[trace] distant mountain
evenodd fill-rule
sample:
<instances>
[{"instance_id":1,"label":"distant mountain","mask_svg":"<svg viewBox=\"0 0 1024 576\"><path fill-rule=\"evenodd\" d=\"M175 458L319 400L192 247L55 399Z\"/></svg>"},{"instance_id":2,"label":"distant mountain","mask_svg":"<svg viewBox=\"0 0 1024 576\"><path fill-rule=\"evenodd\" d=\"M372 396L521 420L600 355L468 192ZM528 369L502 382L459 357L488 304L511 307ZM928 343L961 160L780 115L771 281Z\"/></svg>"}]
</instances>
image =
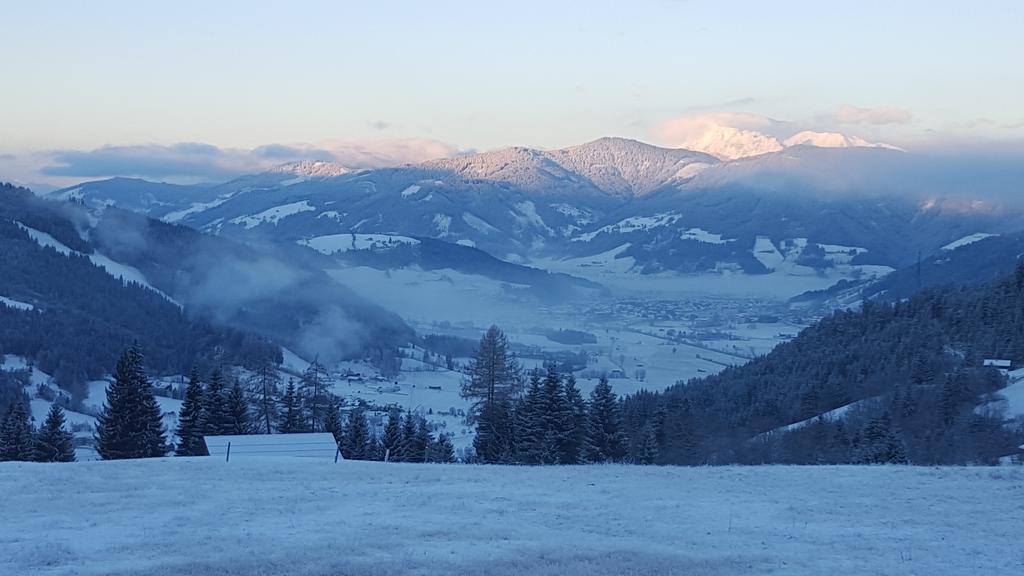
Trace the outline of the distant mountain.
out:
<instances>
[{"instance_id":1,"label":"distant mountain","mask_svg":"<svg viewBox=\"0 0 1024 576\"><path fill-rule=\"evenodd\" d=\"M961 170L837 134L803 133L787 148L733 161L720 161L711 155L687 150L661 148L622 138L606 138L560 150L513 148L427 162L420 165L356 171L322 163L304 163L207 187L180 187L115 179L89 183L54 193L59 196L79 198L88 205L114 204L219 235L245 240L291 244L335 234L379 234L433 239L476 248L503 260L524 263L569 258L598 258L637 273L700 273L740 270L753 273L885 272L864 266L900 267L978 229L1003 234L1020 228L1020 209L970 197ZM147 201L134 200L128 191L134 186Z\"/></svg>"},{"instance_id":2,"label":"distant mountain","mask_svg":"<svg viewBox=\"0 0 1024 576\"><path fill-rule=\"evenodd\" d=\"M784 148L783 144L773 137L756 131L740 129L728 126L713 126L699 135L685 141L681 144L685 148L703 152L724 160L733 160L780 151Z\"/></svg>"},{"instance_id":3,"label":"distant mountain","mask_svg":"<svg viewBox=\"0 0 1024 576\"><path fill-rule=\"evenodd\" d=\"M891 145L880 143L873 143L858 137L835 132L802 131L782 141L785 147L802 146L810 146L828 148L846 148L857 147L899 149Z\"/></svg>"}]
</instances>

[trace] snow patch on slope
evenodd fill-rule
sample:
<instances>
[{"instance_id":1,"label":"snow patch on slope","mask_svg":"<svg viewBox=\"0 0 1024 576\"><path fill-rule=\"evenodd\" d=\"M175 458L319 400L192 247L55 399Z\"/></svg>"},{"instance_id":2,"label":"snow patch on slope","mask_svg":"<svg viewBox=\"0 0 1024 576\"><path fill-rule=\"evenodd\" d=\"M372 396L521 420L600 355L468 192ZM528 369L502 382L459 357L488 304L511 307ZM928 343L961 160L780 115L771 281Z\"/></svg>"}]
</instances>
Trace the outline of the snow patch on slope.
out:
<instances>
[{"instance_id":1,"label":"snow patch on slope","mask_svg":"<svg viewBox=\"0 0 1024 576\"><path fill-rule=\"evenodd\" d=\"M321 236L299 241L298 244L312 248L323 254L328 255L356 250L375 250L391 248L402 244L411 245L420 244L419 240L404 236L377 234L346 233Z\"/></svg>"},{"instance_id":2,"label":"snow patch on slope","mask_svg":"<svg viewBox=\"0 0 1024 576\"><path fill-rule=\"evenodd\" d=\"M270 224L276 224L282 220L299 213L316 210L307 200L301 201L274 207L254 215L236 217L229 222L241 225L247 229L251 229L257 226L265 223Z\"/></svg>"},{"instance_id":3,"label":"snow patch on slope","mask_svg":"<svg viewBox=\"0 0 1024 576\"><path fill-rule=\"evenodd\" d=\"M3 305L9 308L25 311L31 311L35 309L35 306L31 304L0 296L0 305Z\"/></svg>"},{"instance_id":4,"label":"snow patch on slope","mask_svg":"<svg viewBox=\"0 0 1024 576\"><path fill-rule=\"evenodd\" d=\"M496 228L482 219L468 212L462 213L462 220L468 225L484 235L500 231Z\"/></svg>"},{"instance_id":5,"label":"snow patch on slope","mask_svg":"<svg viewBox=\"0 0 1024 576\"><path fill-rule=\"evenodd\" d=\"M946 251L951 251L961 247L969 245L987 238L998 236L998 234L984 233L974 233L954 241L942 247L941 250Z\"/></svg>"},{"instance_id":6,"label":"snow patch on slope","mask_svg":"<svg viewBox=\"0 0 1024 576\"><path fill-rule=\"evenodd\" d=\"M653 216L638 216L626 218L614 224L607 225L592 232L579 235L571 241L590 241L602 233L617 233L624 234L639 231L645 231L655 228L669 226L675 224L682 216L675 212L667 212L651 215Z\"/></svg>"}]
</instances>

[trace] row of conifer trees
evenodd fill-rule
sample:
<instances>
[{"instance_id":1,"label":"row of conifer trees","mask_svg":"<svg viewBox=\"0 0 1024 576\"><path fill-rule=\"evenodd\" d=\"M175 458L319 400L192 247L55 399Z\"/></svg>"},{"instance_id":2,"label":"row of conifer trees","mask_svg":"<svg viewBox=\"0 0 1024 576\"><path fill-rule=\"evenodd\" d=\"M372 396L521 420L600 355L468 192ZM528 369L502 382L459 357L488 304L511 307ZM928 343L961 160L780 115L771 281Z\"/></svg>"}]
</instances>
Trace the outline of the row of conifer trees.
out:
<instances>
[{"instance_id":1,"label":"row of conifer trees","mask_svg":"<svg viewBox=\"0 0 1024 576\"><path fill-rule=\"evenodd\" d=\"M10 405L0 424L0 461L71 462L75 461L73 435L65 429L65 417L62 409L58 403L52 404L43 424L36 430L31 422L28 405L23 401L16 401Z\"/></svg>"}]
</instances>

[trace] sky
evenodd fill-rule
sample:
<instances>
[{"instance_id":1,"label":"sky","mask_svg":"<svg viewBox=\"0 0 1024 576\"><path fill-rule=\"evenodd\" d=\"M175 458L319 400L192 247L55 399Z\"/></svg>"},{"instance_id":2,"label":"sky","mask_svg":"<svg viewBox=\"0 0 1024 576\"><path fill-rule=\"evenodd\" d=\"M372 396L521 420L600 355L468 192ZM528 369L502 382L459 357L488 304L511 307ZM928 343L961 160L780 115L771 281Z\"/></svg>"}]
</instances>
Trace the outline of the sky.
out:
<instances>
[{"instance_id":1,"label":"sky","mask_svg":"<svg viewBox=\"0 0 1024 576\"><path fill-rule=\"evenodd\" d=\"M839 131L904 147L998 145L1024 140L1024 35L1024 3L1012 0L863 2L778 1L521 1L513 4L461 0L346 2L140 2L113 0L0 2L0 179L55 184L112 174L121 169L156 178L173 177L199 155L218 155L219 168L195 176L215 178L287 158L320 157L364 165L415 162L438 156L508 146L563 147L612 134L677 147L709 119L793 132L799 129Z\"/></svg>"}]
</instances>

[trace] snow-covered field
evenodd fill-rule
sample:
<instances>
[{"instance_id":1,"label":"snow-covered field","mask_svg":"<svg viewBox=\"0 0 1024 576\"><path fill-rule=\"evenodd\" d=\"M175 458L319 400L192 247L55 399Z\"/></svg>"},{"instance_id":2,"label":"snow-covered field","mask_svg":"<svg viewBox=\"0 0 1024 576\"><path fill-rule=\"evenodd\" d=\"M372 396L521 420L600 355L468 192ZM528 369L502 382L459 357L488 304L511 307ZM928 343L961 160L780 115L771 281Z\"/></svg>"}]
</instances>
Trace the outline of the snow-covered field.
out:
<instances>
[{"instance_id":1,"label":"snow-covered field","mask_svg":"<svg viewBox=\"0 0 1024 576\"><path fill-rule=\"evenodd\" d=\"M604 466L539 468L393 464L275 459L231 462L200 458L65 464L0 463L3 522L0 531L0 573L15 575L237 575L546 574L550 575L691 574L1007 575L1024 573L1024 549L1020 544L1024 502L1024 470L999 468L816 467L678 468Z\"/></svg>"}]
</instances>

